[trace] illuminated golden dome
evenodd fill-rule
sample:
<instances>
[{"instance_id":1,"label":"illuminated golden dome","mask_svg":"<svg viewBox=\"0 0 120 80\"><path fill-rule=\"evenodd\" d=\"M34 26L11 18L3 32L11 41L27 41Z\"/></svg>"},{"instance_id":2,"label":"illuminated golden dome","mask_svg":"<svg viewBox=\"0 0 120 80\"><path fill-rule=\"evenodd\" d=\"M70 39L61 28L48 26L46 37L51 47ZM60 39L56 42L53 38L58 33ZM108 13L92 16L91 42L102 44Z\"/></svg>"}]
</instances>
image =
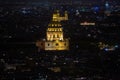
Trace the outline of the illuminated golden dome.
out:
<instances>
[{"instance_id":1,"label":"illuminated golden dome","mask_svg":"<svg viewBox=\"0 0 120 80\"><path fill-rule=\"evenodd\" d=\"M46 31L46 39L45 39L41 41L36 42L36 45L40 48L38 49L51 50L69 50L69 40L64 38L62 25L60 21L65 20L69 19L68 18L68 16L66 12L65 13L65 17L60 17L59 11L56 12L58 13L54 13L52 19L52 20L48 25L48 27Z\"/></svg>"}]
</instances>

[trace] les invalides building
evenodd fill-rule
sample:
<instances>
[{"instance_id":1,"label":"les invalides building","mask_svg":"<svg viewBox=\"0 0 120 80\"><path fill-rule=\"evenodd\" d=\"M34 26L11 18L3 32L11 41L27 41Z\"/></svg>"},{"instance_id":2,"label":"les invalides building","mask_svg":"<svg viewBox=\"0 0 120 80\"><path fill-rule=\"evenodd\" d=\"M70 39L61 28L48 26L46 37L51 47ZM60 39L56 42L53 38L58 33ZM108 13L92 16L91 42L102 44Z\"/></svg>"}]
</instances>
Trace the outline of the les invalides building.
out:
<instances>
[{"instance_id":1,"label":"les invalides building","mask_svg":"<svg viewBox=\"0 0 120 80\"><path fill-rule=\"evenodd\" d=\"M56 50L54 51L59 50L57 51L62 50L69 50L69 39L65 38L64 39L64 34L62 26L61 21L66 20L68 20L68 14L65 10L64 16L60 16L60 14L58 10L57 12L53 14L52 20L48 25L48 27L46 31L46 39L38 40L36 43L37 48L38 46L38 51L43 50L54 50L52 51Z\"/></svg>"}]
</instances>

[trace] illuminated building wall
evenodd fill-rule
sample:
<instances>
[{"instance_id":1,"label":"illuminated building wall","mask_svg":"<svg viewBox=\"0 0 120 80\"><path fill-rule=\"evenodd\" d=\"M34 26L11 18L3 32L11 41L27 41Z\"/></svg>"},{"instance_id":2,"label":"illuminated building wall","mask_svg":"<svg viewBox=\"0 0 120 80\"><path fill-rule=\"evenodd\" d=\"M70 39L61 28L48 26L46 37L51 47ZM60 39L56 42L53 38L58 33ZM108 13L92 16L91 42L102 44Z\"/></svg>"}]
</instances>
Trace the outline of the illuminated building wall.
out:
<instances>
[{"instance_id":1,"label":"illuminated building wall","mask_svg":"<svg viewBox=\"0 0 120 80\"><path fill-rule=\"evenodd\" d=\"M58 10L57 11L57 12L53 14L52 22L53 21L59 21L68 20L68 15L67 11L65 11L64 16L60 16L60 14Z\"/></svg>"},{"instance_id":2,"label":"illuminated building wall","mask_svg":"<svg viewBox=\"0 0 120 80\"><path fill-rule=\"evenodd\" d=\"M46 31L46 39L41 40L36 42L36 46L40 49L39 50L43 49L44 50L69 50L69 40L65 38L64 39L62 24L59 22L63 20L68 20L68 17L65 16L63 17L58 16L60 15L58 11L56 14L53 14L52 20L48 25L48 27ZM67 15L66 13L65 15Z\"/></svg>"}]
</instances>

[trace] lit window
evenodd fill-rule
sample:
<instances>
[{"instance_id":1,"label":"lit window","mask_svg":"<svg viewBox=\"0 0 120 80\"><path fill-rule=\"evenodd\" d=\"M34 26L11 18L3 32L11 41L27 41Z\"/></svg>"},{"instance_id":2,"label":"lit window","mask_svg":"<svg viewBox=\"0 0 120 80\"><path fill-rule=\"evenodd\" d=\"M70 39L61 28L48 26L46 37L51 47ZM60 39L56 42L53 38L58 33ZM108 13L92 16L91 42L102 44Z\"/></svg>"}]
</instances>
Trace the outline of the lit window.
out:
<instances>
[{"instance_id":1,"label":"lit window","mask_svg":"<svg viewBox=\"0 0 120 80\"><path fill-rule=\"evenodd\" d=\"M54 24L51 25L54 26Z\"/></svg>"},{"instance_id":2,"label":"lit window","mask_svg":"<svg viewBox=\"0 0 120 80\"><path fill-rule=\"evenodd\" d=\"M61 27L60 30L61 31L62 31Z\"/></svg>"}]
</instances>

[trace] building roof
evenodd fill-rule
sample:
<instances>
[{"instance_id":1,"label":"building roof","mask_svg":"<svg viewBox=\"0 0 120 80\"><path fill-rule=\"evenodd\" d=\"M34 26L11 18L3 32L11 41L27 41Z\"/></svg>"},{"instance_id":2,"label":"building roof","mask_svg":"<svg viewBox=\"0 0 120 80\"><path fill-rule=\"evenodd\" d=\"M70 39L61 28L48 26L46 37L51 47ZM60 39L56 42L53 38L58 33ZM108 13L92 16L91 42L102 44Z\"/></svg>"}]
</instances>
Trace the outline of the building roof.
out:
<instances>
[{"instance_id":1,"label":"building roof","mask_svg":"<svg viewBox=\"0 0 120 80\"><path fill-rule=\"evenodd\" d=\"M61 27L62 26L61 22L57 21L51 21L48 25L48 27Z\"/></svg>"}]
</instances>

